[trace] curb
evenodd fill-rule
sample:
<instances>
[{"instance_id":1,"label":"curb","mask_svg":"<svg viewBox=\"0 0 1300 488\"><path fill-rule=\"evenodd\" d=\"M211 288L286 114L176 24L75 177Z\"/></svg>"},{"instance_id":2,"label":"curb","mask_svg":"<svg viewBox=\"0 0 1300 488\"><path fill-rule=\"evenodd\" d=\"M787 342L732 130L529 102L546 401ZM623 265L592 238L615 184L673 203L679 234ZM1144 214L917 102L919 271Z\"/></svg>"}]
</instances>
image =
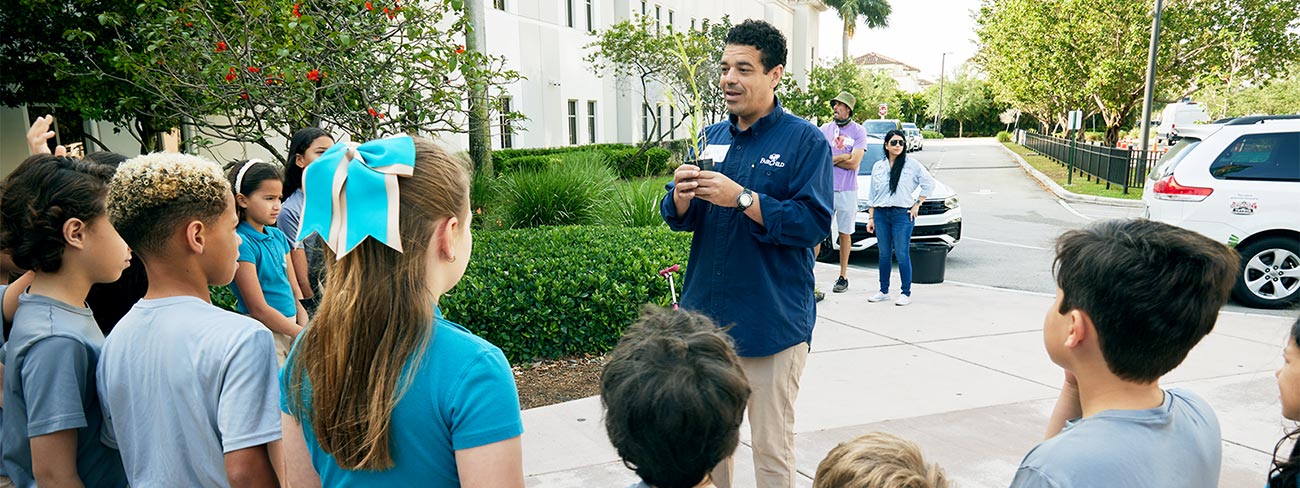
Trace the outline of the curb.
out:
<instances>
[{"instance_id":1,"label":"curb","mask_svg":"<svg viewBox=\"0 0 1300 488\"><path fill-rule=\"evenodd\" d=\"M1040 182L1040 184L1056 195L1059 199L1072 203L1079 202L1131 208L1142 208L1145 204L1140 200L1133 200L1077 194L1066 190L1052 179L1031 166L1018 154L999 142L998 146L1008 154L1013 157L1024 170Z\"/></svg>"}]
</instances>

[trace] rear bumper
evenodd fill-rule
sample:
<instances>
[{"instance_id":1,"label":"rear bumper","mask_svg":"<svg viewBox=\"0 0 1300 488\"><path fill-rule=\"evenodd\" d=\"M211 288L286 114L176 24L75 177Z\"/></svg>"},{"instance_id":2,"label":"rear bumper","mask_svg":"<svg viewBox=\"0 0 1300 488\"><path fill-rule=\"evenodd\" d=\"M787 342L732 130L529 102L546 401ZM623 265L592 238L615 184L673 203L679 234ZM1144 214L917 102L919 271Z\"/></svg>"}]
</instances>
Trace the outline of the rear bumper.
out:
<instances>
[{"instance_id":1,"label":"rear bumper","mask_svg":"<svg viewBox=\"0 0 1300 488\"><path fill-rule=\"evenodd\" d=\"M942 224L932 225L917 225L913 229L911 242L920 242L941 243L953 248L961 240L962 222L960 217ZM876 245L877 241L875 234L867 231L865 223L857 222L855 226L855 231L851 236L851 243L850 250L859 251L867 249ZM838 250L840 247L837 239L832 239L832 248Z\"/></svg>"}]
</instances>

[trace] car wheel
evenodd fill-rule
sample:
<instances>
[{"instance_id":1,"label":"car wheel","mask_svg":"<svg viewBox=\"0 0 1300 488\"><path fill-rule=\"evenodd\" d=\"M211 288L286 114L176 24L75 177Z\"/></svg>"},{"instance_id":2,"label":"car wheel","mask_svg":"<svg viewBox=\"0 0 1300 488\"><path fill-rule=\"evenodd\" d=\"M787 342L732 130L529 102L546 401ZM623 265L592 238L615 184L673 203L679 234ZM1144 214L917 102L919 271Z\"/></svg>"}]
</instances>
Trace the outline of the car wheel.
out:
<instances>
[{"instance_id":1,"label":"car wheel","mask_svg":"<svg viewBox=\"0 0 1300 488\"><path fill-rule=\"evenodd\" d=\"M817 261L831 263L838 262L839 254L838 250L832 248L833 240L837 237L837 233L831 233L821 244L819 251L815 258Z\"/></svg>"},{"instance_id":2,"label":"car wheel","mask_svg":"<svg viewBox=\"0 0 1300 488\"><path fill-rule=\"evenodd\" d=\"M1241 271L1233 289L1233 297L1240 303L1249 307L1274 309L1287 307L1300 300L1300 244L1296 240L1283 237L1269 237L1239 248L1241 256Z\"/></svg>"}]
</instances>

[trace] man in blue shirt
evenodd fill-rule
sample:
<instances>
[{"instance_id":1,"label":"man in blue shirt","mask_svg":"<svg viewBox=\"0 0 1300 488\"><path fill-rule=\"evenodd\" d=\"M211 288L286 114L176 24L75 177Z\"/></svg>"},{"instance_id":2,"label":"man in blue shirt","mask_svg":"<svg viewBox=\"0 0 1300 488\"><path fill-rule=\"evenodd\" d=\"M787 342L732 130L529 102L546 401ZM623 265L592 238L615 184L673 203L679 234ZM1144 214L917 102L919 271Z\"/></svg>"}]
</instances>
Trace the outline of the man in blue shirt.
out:
<instances>
[{"instance_id":1,"label":"man in blue shirt","mask_svg":"<svg viewBox=\"0 0 1300 488\"><path fill-rule=\"evenodd\" d=\"M786 51L785 37L774 27L762 21L748 20L729 31L720 64L721 84L730 119L707 127L700 159L712 159L713 171L703 171L692 163L680 166L661 204L661 213L671 229L694 232L682 307L704 313L721 326L728 327L752 390L748 410L752 432L755 471L758 487L793 487L795 478L793 407L816 319L812 247L824 239L831 224L832 166L828 144L815 125L784 112L773 92L783 74ZM712 480L718 488L732 487L732 463L730 459L713 471Z\"/></svg>"}]
</instances>

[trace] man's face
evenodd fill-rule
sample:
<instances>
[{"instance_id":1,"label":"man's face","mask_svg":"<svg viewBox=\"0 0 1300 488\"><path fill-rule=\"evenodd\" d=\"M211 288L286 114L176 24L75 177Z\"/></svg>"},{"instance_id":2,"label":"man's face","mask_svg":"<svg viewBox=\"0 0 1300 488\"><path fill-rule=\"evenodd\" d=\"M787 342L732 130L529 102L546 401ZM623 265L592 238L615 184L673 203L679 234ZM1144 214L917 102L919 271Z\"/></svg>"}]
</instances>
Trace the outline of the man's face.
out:
<instances>
[{"instance_id":1,"label":"man's face","mask_svg":"<svg viewBox=\"0 0 1300 488\"><path fill-rule=\"evenodd\" d=\"M832 104L834 115L835 118L839 120L845 120L849 118L850 114L850 108L843 103L835 100Z\"/></svg>"},{"instance_id":2,"label":"man's face","mask_svg":"<svg viewBox=\"0 0 1300 488\"><path fill-rule=\"evenodd\" d=\"M761 60L762 54L757 48L747 45L727 44L724 50L720 65L720 86L724 94L724 99L729 112L740 118L750 118L762 115L760 111L767 109L773 98L774 90L778 83L783 72L783 66L777 65L765 74Z\"/></svg>"}]
</instances>

